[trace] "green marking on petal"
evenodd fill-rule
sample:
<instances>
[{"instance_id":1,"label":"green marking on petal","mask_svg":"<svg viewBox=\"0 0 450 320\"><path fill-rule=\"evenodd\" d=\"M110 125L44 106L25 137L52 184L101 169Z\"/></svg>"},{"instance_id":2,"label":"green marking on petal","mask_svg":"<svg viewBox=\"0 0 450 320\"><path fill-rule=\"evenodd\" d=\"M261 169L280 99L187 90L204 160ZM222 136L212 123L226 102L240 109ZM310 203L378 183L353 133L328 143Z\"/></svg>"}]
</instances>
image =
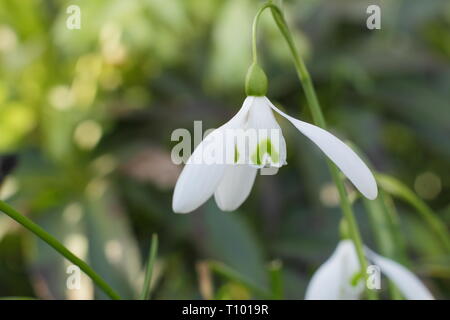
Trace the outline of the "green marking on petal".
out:
<instances>
[{"instance_id":1,"label":"green marking on petal","mask_svg":"<svg viewBox=\"0 0 450 320\"><path fill-rule=\"evenodd\" d=\"M240 156L237 146L235 145L234 161L235 163L239 163L238 162Z\"/></svg>"},{"instance_id":2,"label":"green marking on petal","mask_svg":"<svg viewBox=\"0 0 450 320\"><path fill-rule=\"evenodd\" d=\"M350 281L351 286L355 287L362 278L363 276L362 272L356 272L352 277Z\"/></svg>"},{"instance_id":3,"label":"green marking on petal","mask_svg":"<svg viewBox=\"0 0 450 320\"><path fill-rule=\"evenodd\" d=\"M264 155L266 155L267 154L270 158L272 163L278 163L279 161L279 154L274 148L270 139L265 139L258 144L254 153L252 154L251 159L252 162L258 165L263 165L262 160L264 159Z\"/></svg>"}]
</instances>

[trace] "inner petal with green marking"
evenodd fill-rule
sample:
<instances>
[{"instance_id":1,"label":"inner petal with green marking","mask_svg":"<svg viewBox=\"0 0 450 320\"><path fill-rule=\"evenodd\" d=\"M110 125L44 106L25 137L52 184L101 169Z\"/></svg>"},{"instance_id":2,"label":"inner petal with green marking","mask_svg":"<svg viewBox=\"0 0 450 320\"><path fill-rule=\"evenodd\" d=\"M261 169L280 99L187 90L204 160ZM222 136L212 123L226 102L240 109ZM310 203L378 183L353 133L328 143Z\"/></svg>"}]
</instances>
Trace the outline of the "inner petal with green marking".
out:
<instances>
[{"instance_id":1,"label":"inner petal with green marking","mask_svg":"<svg viewBox=\"0 0 450 320\"><path fill-rule=\"evenodd\" d=\"M250 159L252 164L259 165L257 166L274 165L279 166L280 159L278 150L274 147L271 140L268 138L261 141L257 144L256 148L251 155Z\"/></svg>"}]
</instances>

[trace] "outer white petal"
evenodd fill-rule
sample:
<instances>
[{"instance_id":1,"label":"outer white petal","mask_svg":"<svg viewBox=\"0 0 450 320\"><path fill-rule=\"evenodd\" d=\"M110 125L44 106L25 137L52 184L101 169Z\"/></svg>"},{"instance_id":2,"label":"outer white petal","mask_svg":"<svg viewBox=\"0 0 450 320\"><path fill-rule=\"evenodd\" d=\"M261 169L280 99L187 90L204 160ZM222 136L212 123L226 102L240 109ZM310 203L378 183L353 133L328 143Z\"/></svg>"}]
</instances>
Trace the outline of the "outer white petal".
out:
<instances>
[{"instance_id":1,"label":"outer white petal","mask_svg":"<svg viewBox=\"0 0 450 320\"><path fill-rule=\"evenodd\" d=\"M359 263L356 254L353 244L350 240L342 240L332 255L316 272L313 276L307 288L305 299L310 300L343 300L358 299L363 291L363 284L361 281L355 286L351 286L351 281L355 274L360 271Z\"/></svg>"},{"instance_id":2,"label":"outer white petal","mask_svg":"<svg viewBox=\"0 0 450 320\"><path fill-rule=\"evenodd\" d=\"M228 165L211 163L211 164L202 163L197 159L204 159L204 153L210 150L212 144L219 145L219 149L224 141L218 137L225 132L226 128L235 128L244 125L249 110L253 102L253 98L249 97L244 102L243 106L239 111L231 120L215 130L202 141L196 148L187 162L177 181L174 192L172 204L173 211L177 213L187 213L196 209L211 197L218 186Z\"/></svg>"},{"instance_id":3,"label":"outer white petal","mask_svg":"<svg viewBox=\"0 0 450 320\"><path fill-rule=\"evenodd\" d=\"M249 195L255 180L257 169L248 165L242 165L239 164L235 165L229 165L226 170L224 175L215 193L215 199L219 208L224 211L231 211L235 210L246 200Z\"/></svg>"},{"instance_id":4,"label":"outer white petal","mask_svg":"<svg viewBox=\"0 0 450 320\"><path fill-rule=\"evenodd\" d=\"M367 198L372 200L376 198L378 193L377 186L375 179L369 168L366 165L354 151L340 140L325 130L318 127L291 117L280 110L276 107L266 98L273 109L288 120L302 133L306 136L318 146L336 165L348 178L361 193Z\"/></svg>"},{"instance_id":5,"label":"outer white petal","mask_svg":"<svg viewBox=\"0 0 450 320\"><path fill-rule=\"evenodd\" d=\"M378 265L383 273L394 283L401 292L406 299L411 300L434 300L433 296L429 291L416 276L402 265L390 259L381 256L371 251L366 248L366 254L370 260L372 260L374 264Z\"/></svg>"},{"instance_id":6,"label":"outer white petal","mask_svg":"<svg viewBox=\"0 0 450 320\"><path fill-rule=\"evenodd\" d=\"M254 97L254 101L248 115L248 119L246 125L247 130L254 130L258 139L257 139L253 145L250 145L250 150L248 150L248 159L250 164L259 167L267 165L275 167L280 167L286 164L286 144L280 127L274 116L271 106L268 102L267 98L263 97ZM264 143L268 138L271 142L271 146L276 153L276 157L272 158L267 154L260 159L262 161L262 165L257 164L252 157L256 152L256 146Z\"/></svg>"}]
</instances>

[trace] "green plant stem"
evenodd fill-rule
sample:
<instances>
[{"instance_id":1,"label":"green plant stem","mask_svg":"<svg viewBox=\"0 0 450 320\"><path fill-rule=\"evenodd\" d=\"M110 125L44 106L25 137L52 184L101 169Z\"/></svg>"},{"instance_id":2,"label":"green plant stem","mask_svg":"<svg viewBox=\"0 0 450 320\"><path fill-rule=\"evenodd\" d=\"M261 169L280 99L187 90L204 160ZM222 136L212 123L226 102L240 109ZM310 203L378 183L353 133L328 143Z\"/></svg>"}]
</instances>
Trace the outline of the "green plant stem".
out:
<instances>
[{"instance_id":1,"label":"green plant stem","mask_svg":"<svg viewBox=\"0 0 450 320\"><path fill-rule=\"evenodd\" d=\"M293 39L283 15L280 9L275 5L270 2L262 6L255 18L253 28L253 44L254 58L255 60L256 42L256 28L255 23L257 23L261 12L267 8L271 9L272 15L279 29L286 41L293 58L297 74L304 90L309 108L312 114L314 123L320 127L326 129L326 122L321 109L311 78L304 62L297 50ZM365 280L367 280L367 263L360 234L352 208L345 189L344 181L340 174L338 169L329 159L327 162L335 185L336 185L340 198L340 203L344 216L348 223L349 229L349 234L354 244L363 275ZM376 293L365 286L368 298L371 299L376 299Z\"/></svg>"},{"instance_id":2,"label":"green plant stem","mask_svg":"<svg viewBox=\"0 0 450 320\"><path fill-rule=\"evenodd\" d=\"M29 219L18 212L13 208L4 202L0 200L0 210L37 236L61 254L68 260L76 265L87 275L92 279L94 283L108 295L112 299L118 300L120 297L92 268L86 263L71 252L55 238Z\"/></svg>"},{"instance_id":3,"label":"green plant stem","mask_svg":"<svg viewBox=\"0 0 450 320\"><path fill-rule=\"evenodd\" d=\"M368 276L366 272L368 266L367 261L365 257L362 241L357 223L349 200L345 188L344 183L342 179L339 174L338 170L333 164L328 161L329 166L333 180L338 190L340 198L340 204L345 218L347 222L349 231L349 235L352 240L354 244L358 259L361 267L365 282L366 283ZM376 292L374 290L370 290L367 286L365 286L367 297L372 300L377 298Z\"/></svg>"},{"instance_id":4,"label":"green plant stem","mask_svg":"<svg viewBox=\"0 0 450 320\"><path fill-rule=\"evenodd\" d=\"M140 298L142 300L148 300L150 297L151 290L151 286L153 271L157 253L158 249L158 238L157 234L153 234L152 238L150 251L146 271L143 290L142 291Z\"/></svg>"},{"instance_id":5,"label":"green plant stem","mask_svg":"<svg viewBox=\"0 0 450 320\"><path fill-rule=\"evenodd\" d=\"M270 3L266 3L258 10L254 18L252 26L252 50L253 64L255 64L258 62L257 47L257 35L256 37L258 23L261 15L264 11L266 9L272 6L272 4Z\"/></svg>"}]
</instances>

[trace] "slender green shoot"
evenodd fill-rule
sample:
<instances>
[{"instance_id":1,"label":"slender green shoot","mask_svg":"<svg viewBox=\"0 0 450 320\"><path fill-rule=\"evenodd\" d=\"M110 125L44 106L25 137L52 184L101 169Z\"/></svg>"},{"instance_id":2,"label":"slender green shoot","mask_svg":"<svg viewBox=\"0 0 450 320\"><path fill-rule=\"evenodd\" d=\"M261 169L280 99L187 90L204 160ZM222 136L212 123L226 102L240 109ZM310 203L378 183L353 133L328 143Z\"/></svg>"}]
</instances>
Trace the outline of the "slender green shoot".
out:
<instances>
[{"instance_id":1,"label":"slender green shoot","mask_svg":"<svg viewBox=\"0 0 450 320\"><path fill-rule=\"evenodd\" d=\"M157 234L153 234L151 244L148 261L147 264L145 276L144 285L141 293L140 300L149 300L150 298L151 291L151 287L153 271L157 254L158 248L158 238Z\"/></svg>"},{"instance_id":2,"label":"slender green shoot","mask_svg":"<svg viewBox=\"0 0 450 320\"><path fill-rule=\"evenodd\" d=\"M71 262L78 266L84 273L92 279L94 283L112 299L118 300L120 297L88 264L79 258L70 251L54 237L47 232L45 230L4 202L0 200L0 210L44 241Z\"/></svg>"},{"instance_id":3,"label":"slender green shoot","mask_svg":"<svg viewBox=\"0 0 450 320\"><path fill-rule=\"evenodd\" d=\"M326 129L326 122L324 117L309 73L303 60L299 54L289 28L282 12L278 6L269 1L260 8L254 20L253 29L253 60L257 62L256 49L256 25L262 12L267 8L271 9L272 15L281 33L286 41L292 55L296 71L302 86L315 124ZM350 201L346 192L343 178L340 176L338 168L329 160L327 161L331 175L340 197L340 203L344 216L348 223L349 229L349 234L354 244L360 265L364 275L366 281L368 276L366 272L368 266L365 256L361 236L359 230ZM368 299L377 299L376 293L365 286Z\"/></svg>"}]
</instances>

